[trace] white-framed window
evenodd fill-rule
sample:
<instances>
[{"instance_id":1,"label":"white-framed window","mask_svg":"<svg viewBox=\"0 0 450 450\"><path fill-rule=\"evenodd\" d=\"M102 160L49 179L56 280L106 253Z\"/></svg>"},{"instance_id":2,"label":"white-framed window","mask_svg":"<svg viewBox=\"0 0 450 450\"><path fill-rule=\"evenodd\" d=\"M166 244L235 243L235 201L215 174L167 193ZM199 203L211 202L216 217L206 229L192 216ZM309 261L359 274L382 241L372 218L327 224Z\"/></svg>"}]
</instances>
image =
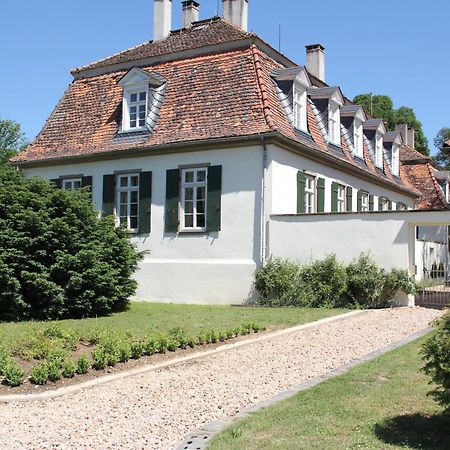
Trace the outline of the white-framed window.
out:
<instances>
[{"instance_id":1,"label":"white-framed window","mask_svg":"<svg viewBox=\"0 0 450 450\"><path fill-rule=\"evenodd\" d=\"M72 178L68 179L63 179L61 185L63 190L70 191L77 191L81 189L82 187L82 179L80 178Z\"/></svg>"},{"instance_id":2,"label":"white-framed window","mask_svg":"<svg viewBox=\"0 0 450 450\"><path fill-rule=\"evenodd\" d=\"M303 131L307 132L307 93L306 88L302 86L297 83L294 83L293 96L293 107L294 127Z\"/></svg>"},{"instance_id":3,"label":"white-framed window","mask_svg":"<svg viewBox=\"0 0 450 450\"><path fill-rule=\"evenodd\" d=\"M389 211L389 203L390 203L388 199L384 197L379 197L379 210L384 211Z\"/></svg>"},{"instance_id":4,"label":"white-framed window","mask_svg":"<svg viewBox=\"0 0 450 450\"><path fill-rule=\"evenodd\" d=\"M354 123L354 149L355 155L362 158L363 156L363 127L362 122L358 119L355 118Z\"/></svg>"},{"instance_id":5,"label":"white-framed window","mask_svg":"<svg viewBox=\"0 0 450 450\"><path fill-rule=\"evenodd\" d=\"M146 123L147 101L147 92L144 90L140 90L138 91L129 93L128 109L129 111L129 129L131 130L139 128L144 128Z\"/></svg>"},{"instance_id":6,"label":"white-framed window","mask_svg":"<svg viewBox=\"0 0 450 450\"><path fill-rule=\"evenodd\" d=\"M182 169L181 192L181 231L205 231L207 218L207 178L208 170L205 166L198 168L190 168Z\"/></svg>"},{"instance_id":7,"label":"white-framed window","mask_svg":"<svg viewBox=\"0 0 450 450\"><path fill-rule=\"evenodd\" d=\"M337 185L337 212L345 212L346 210L346 190L345 186L341 185Z\"/></svg>"},{"instance_id":8,"label":"white-framed window","mask_svg":"<svg viewBox=\"0 0 450 450\"><path fill-rule=\"evenodd\" d=\"M397 146L393 145L392 150L392 162L391 160L392 167L392 171L394 175L398 176L399 174L399 149Z\"/></svg>"},{"instance_id":9,"label":"white-framed window","mask_svg":"<svg viewBox=\"0 0 450 450\"><path fill-rule=\"evenodd\" d=\"M328 138L329 142L335 145L339 146L341 145L340 138L341 134L340 131L340 112L339 105L333 101L330 100L328 110Z\"/></svg>"},{"instance_id":10,"label":"white-framed window","mask_svg":"<svg viewBox=\"0 0 450 450\"><path fill-rule=\"evenodd\" d=\"M309 175L305 175L305 213L316 213L316 177Z\"/></svg>"},{"instance_id":11,"label":"white-framed window","mask_svg":"<svg viewBox=\"0 0 450 450\"><path fill-rule=\"evenodd\" d=\"M140 177L138 173L134 173L132 174L121 174L117 176L116 187L117 185L117 193L116 197L117 201L116 208L116 216L118 221L118 225L124 226L128 230L132 232L138 232L139 216L139 185Z\"/></svg>"},{"instance_id":12,"label":"white-framed window","mask_svg":"<svg viewBox=\"0 0 450 450\"><path fill-rule=\"evenodd\" d=\"M369 194L366 192L362 192L361 195L361 211L364 212L368 212L370 208L369 203Z\"/></svg>"},{"instance_id":13,"label":"white-framed window","mask_svg":"<svg viewBox=\"0 0 450 450\"><path fill-rule=\"evenodd\" d=\"M377 167L382 168L383 166L383 137L381 133L377 132L375 138L375 162Z\"/></svg>"}]
</instances>

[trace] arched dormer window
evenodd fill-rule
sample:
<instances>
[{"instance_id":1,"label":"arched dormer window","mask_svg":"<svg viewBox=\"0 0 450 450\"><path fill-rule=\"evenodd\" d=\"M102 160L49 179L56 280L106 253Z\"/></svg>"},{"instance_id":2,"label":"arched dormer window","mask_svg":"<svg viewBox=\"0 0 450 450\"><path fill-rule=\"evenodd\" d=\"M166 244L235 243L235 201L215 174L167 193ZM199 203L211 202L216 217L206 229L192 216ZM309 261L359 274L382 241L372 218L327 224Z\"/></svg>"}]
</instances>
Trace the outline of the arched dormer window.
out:
<instances>
[{"instance_id":1,"label":"arched dormer window","mask_svg":"<svg viewBox=\"0 0 450 450\"><path fill-rule=\"evenodd\" d=\"M119 85L123 87L123 93L122 122L120 132L152 131L161 106L165 91L166 81L163 77L155 73L150 73L138 68L133 68L119 81Z\"/></svg>"},{"instance_id":2,"label":"arched dormer window","mask_svg":"<svg viewBox=\"0 0 450 450\"><path fill-rule=\"evenodd\" d=\"M319 112L323 121L326 125L328 143L340 147L341 145L341 126L340 109L344 102L343 95L338 87L324 87L320 88L314 87L308 88L308 95L311 99Z\"/></svg>"},{"instance_id":3,"label":"arched dormer window","mask_svg":"<svg viewBox=\"0 0 450 450\"><path fill-rule=\"evenodd\" d=\"M305 68L301 66L279 69L273 71L272 76L275 81L278 95L283 105L287 116L295 129L303 132L308 133L307 110L307 91L311 84L309 77Z\"/></svg>"}]
</instances>

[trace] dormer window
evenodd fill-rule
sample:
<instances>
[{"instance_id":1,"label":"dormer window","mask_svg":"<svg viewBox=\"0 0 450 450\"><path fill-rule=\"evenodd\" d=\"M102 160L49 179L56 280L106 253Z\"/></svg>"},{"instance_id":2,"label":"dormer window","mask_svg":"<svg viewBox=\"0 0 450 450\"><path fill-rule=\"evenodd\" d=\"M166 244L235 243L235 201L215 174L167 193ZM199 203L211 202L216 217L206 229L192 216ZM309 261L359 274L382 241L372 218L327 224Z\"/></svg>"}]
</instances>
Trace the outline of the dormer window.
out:
<instances>
[{"instance_id":1,"label":"dormer window","mask_svg":"<svg viewBox=\"0 0 450 450\"><path fill-rule=\"evenodd\" d=\"M119 85L123 87L122 123L119 132L151 131L155 125L164 96L166 82L163 77L155 73L150 73L138 68L133 68L119 81Z\"/></svg>"},{"instance_id":2,"label":"dormer window","mask_svg":"<svg viewBox=\"0 0 450 450\"><path fill-rule=\"evenodd\" d=\"M376 166L382 168L383 166L383 137L381 133L377 131L375 141L375 162Z\"/></svg>"},{"instance_id":3,"label":"dormer window","mask_svg":"<svg viewBox=\"0 0 450 450\"><path fill-rule=\"evenodd\" d=\"M324 130L324 137L327 139L328 143L337 146L341 147L341 124L340 107L344 104L344 99L340 90L338 87L323 87L319 88L315 87L308 88L308 95L314 104L315 110L319 112L316 113L320 129Z\"/></svg>"},{"instance_id":4,"label":"dormer window","mask_svg":"<svg viewBox=\"0 0 450 450\"><path fill-rule=\"evenodd\" d=\"M146 91L142 91L138 92L130 93L129 96L128 106L129 112L128 116L129 118L129 123L127 128L131 129L140 128L144 128L146 123L147 100L148 96Z\"/></svg>"},{"instance_id":5,"label":"dormer window","mask_svg":"<svg viewBox=\"0 0 450 450\"><path fill-rule=\"evenodd\" d=\"M399 148L395 146L394 146L392 150L392 173L397 176L399 175Z\"/></svg>"},{"instance_id":6,"label":"dormer window","mask_svg":"<svg viewBox=\"0 0 450 450\"><path fill-rule=\"evenodd\" d=\"M354 151L355 155L361 158L363 157L363 133L362 122L358 119L355 118L354 125Z\"/></svg>"},{"instance_id":7,"label":"dormer window","mask_svg":"<svg viewBox=\"0 0 450 450\"><path fill-rule=\"evenodd\" d=\"M378 169L383 169L383 150L384 142L383 144L384 137L386 133L386 129L384 124L382 120L378 119L367 119L363 124L364 134L368 142L369 149L372 155L373 162Z\"/></svg>"},{"instance_id":8,"label":"dormer window","mask_svg":"<svg viewBox=\"0 0 450 450\"><path fill-rule=\"evenodd\" d=\"M294 127L298 129L307 132L307 95L306 88L298 83L294 83L293 94L293 109Z\"/></svg>"},{"instance_id":9,"label":"dormer window","mask_svg":"<svg viewBox=\"0 0 450 450\"><path fill-rule=\"evenodd\" d=\"M308 134L307 91L311 84L308 74L304 67L300 66L285 68L273 70L272 77L276 84L276 88L278 96L282 104L288 118L294 128Z\"/></svg>"},{"instance_id":10,"label":"dormer window","mask_svg":"<svg viewBox=\"0 0 450 450\"><path fill-rule=\"evenodd\" d=\"M340 117L339 104L335 103L336 102L330 100L329 104L328 117L328 138L329 142L335 145L340 146Z\"/></svg>"}]
</instances>

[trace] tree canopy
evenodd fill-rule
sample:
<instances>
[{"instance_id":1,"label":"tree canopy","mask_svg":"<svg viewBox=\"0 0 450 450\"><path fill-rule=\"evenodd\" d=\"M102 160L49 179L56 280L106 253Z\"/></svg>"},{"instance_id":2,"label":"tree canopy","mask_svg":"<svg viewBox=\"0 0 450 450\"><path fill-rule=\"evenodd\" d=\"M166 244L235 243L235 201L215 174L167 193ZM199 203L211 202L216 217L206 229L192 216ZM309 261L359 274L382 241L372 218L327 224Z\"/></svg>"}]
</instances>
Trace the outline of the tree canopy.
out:
<instances>
[{"instance_id":1,"label":"tree canopy","mask_svg":"<svg viewBox=\"0 0 450 450\"><path fill-rule=\"evenodd\" d=\"M0 164L4 163L19 150L26 146L27 142L24 134L21 129L21 125L11 120L0 119Z\"/></svg>"},{"instance_id":2,"label":"tree canopy","mask_svg":"<svg viewBox=\"0 0 450 450\"><path fill-rule=\"evenodd\" d=\"M415 146L417 150L426 155L429 155L428 141L423 131L422 123L417 118L412 108L403 106L395 110L392 99L389 96L383 95L360 94L356 96L353 101L357 104L362 106L364 110L372 115L376 118L385 120L387 130L394 131L397 124L407 123L409 127L414 128L415 132Z\"/></svg>"},{"instance_id":3,"label":"tree canopy","mask_svg":"<svg viewBox=\"0 0 450 450\"><path fill-rule=\"evenodd\" d=\"M445 127L440 129L434 139L434 144L438 151L435 157L434 156L435 161L445 168L445 169L450 170L450 148L444 147L444 144L450 140L450 128Z\"/></svg>"}]
</instances>

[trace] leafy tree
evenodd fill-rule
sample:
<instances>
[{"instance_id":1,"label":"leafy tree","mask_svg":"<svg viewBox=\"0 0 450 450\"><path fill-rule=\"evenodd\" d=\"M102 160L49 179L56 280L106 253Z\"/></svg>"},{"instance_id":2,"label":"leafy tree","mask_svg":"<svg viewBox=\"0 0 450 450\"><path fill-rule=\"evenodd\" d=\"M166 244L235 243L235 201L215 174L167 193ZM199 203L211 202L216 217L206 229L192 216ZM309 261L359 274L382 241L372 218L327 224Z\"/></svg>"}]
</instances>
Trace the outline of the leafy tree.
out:
<instances>
[{"instance_id":1,"label":"leafy tree","mask_svg":"<svg viewBox=\"0 0 450 450\"><path fill-rule=\"evenodd\" d=\"M439 131L434 139L434 144L438 151L435 157L434 156L435 161L441 165L446 169L450 169L450 148L445 148L444 145L446 142L450 141L450 128L444 127Z\"/></svg>"},{"instance_id":2,"label":"leafy tree","mask_svg":"<svg viewBox=\"0 0 450 450\"><path fill-rule=\"evenodd\" d=\"M14 153L22 148L27 145L27 142L24 134L21 130L20 124L10 120L2 120L0 117L0 164L5 163Z\"/></svg>"},{"instance_id":3,"label":"leafy tree","mask_svg":"<svg viewBox=\"0 0 450 450\"><path fill-rule=\"evenodd\" d=\"M406 123L411 127L415 129L415 146L417 150L426 155L429 155L428 141L423 131L422 124L417 118L412 108L404 106L397 109L394 108L393 101L389 96L381 95L362 94L356 96L353 101L364 108L366 112L371 113L374 117L385 120L387 129L393 131L397 124Z\"/></svg>"},{"instance_id":4,"label":"leafy tree","mask_svg":"<svg viewBox=\"0 0 450 450\"><path fill-rule=\"evenodd\" d=\"M27 179L19 172L6 164L0 167L0 320L44 319L57 319L104 315L125 308L137 285L132 276L142 255L131 244L124 230L115 228L111 218L99 218L92 205L88 188L80 192L67 192L42 179L37 178Z\"/></svg>"}]
</instances>

